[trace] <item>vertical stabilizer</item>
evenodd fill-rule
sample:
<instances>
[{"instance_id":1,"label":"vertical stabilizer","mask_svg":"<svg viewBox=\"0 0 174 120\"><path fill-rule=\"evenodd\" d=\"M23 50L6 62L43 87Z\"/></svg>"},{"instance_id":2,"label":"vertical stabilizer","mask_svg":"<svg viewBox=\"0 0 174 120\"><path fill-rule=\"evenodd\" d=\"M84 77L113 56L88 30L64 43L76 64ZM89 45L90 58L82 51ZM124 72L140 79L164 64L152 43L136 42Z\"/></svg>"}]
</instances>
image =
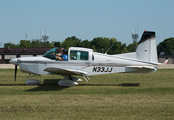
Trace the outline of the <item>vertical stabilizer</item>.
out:
<instances>
[{"instance_id":1,"label":"vertical stabilizer","mask_svg":"<svg viewBox=\"0 0 174 120\"><path fill-rule=\"evenodd\" d=\"M148 61L146 62L158 63L157 54L156 43L156 39L155 32L148 31L144 31L143 35L142 36L139 44L136 50L137 58L139 60Z\"/></svg>"}]
</instances>

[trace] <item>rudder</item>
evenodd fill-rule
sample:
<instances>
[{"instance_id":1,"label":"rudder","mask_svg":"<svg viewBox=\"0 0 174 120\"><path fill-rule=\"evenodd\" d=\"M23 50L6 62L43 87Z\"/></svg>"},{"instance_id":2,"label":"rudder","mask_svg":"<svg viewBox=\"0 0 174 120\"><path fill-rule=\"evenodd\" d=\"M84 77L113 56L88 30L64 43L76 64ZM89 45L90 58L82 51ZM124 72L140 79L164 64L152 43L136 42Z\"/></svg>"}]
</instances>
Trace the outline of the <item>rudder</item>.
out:
<instances>
[{"instance_id":1,"label":"rudder","mask_svg":"<svg viewBox=\"0 0 174 120\"><path fill-rule=\"evenodd\" d=\"M144 31L143 35L142 36L139 44L136 50L136 55L138 60L141 60L153 63L158 63L157 54L156 43L156 39L155 32L148 31Z\"/></svg>"}]
</instances>

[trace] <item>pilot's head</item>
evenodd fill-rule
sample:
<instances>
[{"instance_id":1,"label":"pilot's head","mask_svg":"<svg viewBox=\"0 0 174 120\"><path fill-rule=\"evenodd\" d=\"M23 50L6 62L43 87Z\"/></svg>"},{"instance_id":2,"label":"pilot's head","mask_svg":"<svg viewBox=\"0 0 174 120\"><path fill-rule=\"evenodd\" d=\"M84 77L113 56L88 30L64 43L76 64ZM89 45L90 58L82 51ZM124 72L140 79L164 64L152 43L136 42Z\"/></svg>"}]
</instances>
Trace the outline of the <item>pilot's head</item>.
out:
<instances>
[{"instance_id":1,"label":"pilot's head","mask_svg":"<svg viewBox=\"0 0 174 120\"><path fill-rule=\"evenodd\" d=\"M62 52L63 54L67 54L67 49L63 49Z\"/></svg>"}]
</instances>

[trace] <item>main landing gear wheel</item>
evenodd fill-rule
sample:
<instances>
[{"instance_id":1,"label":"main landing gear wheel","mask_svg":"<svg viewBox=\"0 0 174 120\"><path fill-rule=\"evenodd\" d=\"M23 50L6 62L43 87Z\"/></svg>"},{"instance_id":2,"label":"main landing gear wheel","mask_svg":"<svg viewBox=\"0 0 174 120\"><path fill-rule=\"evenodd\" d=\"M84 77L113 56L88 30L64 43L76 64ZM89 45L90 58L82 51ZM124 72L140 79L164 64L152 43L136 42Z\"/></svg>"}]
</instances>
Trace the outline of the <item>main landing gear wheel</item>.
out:
<instances>
[{"instance_id":1,"label":"main landing gear wheel","mask_svg":"<svg viewBox=\"0 0 174 120\"><path fill-rule=\"evenodd\" d=\"M67 77L66 75L64 79L59 81L58 84L59 86L66 87L75 86L79 84L77 83L82 81L82 80L78 78L74 77L72 77L69 75L67 75Z\"/></svg>"}]
</instances>

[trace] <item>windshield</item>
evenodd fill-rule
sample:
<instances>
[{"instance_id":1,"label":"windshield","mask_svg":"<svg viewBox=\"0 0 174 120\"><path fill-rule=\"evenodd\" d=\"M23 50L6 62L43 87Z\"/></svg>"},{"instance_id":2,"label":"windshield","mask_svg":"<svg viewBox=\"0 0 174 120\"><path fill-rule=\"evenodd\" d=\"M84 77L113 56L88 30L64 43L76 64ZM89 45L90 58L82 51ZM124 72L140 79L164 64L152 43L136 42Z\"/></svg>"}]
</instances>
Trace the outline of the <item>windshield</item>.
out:
<instances>
[{"instance_id":1,"label":"windshield","mask_svg":"<svg viewBox=\"0 0 174 120\"><path fill-rule=\"evenodd\" d=\"M44 54L43 57L45 57L51 59L55 59L56 49L58 48L54 47L56 48L53 48ZM53 53L55 54L52 54Z\"/></svg>"}]
</instances>

